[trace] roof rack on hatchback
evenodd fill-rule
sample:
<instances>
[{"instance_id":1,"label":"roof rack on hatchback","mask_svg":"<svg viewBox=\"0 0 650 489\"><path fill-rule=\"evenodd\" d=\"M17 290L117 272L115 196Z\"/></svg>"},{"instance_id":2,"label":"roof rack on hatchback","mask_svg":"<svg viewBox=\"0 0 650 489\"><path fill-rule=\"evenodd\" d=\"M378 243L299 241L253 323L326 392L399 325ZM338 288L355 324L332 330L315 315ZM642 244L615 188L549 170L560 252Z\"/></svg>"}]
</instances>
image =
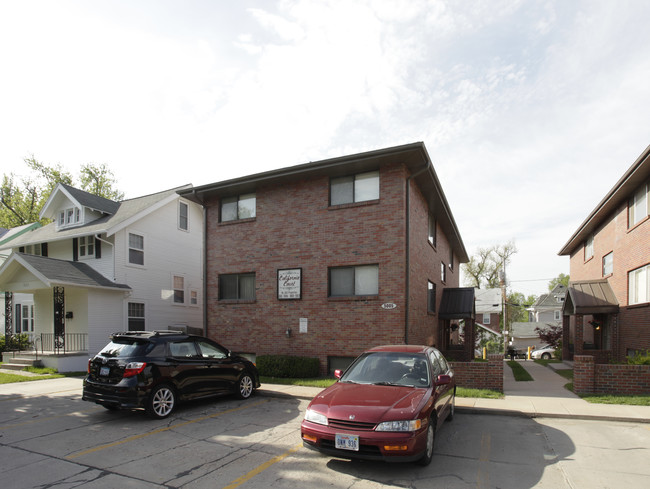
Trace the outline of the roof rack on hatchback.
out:
<instances>
[{"instance_id":1,"label":"roof rack on hatchback","mask_svg":"<svg viewBox=\"0 0 650 489\"><path fill-rule=\"evenodd\" d=\"M164 335L186 335L187 333L177 330L155 330L153 331L134 331L114 332L110 337L117 336L139 336L156 337Z\"/></svg>"}]
</instances>

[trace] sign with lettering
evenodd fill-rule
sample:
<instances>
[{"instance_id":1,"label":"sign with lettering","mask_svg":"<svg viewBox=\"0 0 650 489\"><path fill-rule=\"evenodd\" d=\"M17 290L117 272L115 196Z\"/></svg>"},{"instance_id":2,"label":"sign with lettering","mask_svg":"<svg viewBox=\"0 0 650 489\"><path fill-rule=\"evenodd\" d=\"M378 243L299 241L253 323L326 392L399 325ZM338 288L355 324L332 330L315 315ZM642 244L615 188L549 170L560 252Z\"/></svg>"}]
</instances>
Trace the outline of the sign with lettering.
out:
<instances>
[{"instance_id":1,"label":"sign with lettering","mask_svg":"<svg viewBox=\"0 0 650 489\"><path fill-rule=\"evenodd\" d=\"M394 303L385 303L380 306L384 309L391 310L397 308L397 305Z\"/></svg>"},{"instance_id":2,"label":"sign with lettering","mask_svg":"<svg viewBox=\"0 0 650 489\"><path fill-rule=\"evenodd\" d=\"M279 300L301 299L301 288L302 268L296 268L294 269L286 269L278 270L278 284L277 295Z\"/></svg>"}]
</instances>

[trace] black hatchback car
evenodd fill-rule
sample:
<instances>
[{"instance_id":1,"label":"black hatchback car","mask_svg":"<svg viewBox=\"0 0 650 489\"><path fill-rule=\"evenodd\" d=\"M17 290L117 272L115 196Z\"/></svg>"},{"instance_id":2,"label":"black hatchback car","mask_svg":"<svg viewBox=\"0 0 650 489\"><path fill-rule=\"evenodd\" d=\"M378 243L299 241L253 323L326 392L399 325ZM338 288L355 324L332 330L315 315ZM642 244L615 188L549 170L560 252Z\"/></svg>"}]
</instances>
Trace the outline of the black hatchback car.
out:
<instances>
[{"instance_id":1,"label":"black hatchback car","mask_svg":"<svg viewBox=\"0 0 650 489\"><path fill-rule=\"evenodd\" d=\"M83 400L95 402L109 409L143 409L153 418L165 418L173 411L179 401L188 400L233 393L242 399L250 397L256 388L260 387L259 374L255 364L207 338L175 331L119 332L110 336L111 342L88 362L88 373L83 384Z\"/></svg>"}]
</instances>

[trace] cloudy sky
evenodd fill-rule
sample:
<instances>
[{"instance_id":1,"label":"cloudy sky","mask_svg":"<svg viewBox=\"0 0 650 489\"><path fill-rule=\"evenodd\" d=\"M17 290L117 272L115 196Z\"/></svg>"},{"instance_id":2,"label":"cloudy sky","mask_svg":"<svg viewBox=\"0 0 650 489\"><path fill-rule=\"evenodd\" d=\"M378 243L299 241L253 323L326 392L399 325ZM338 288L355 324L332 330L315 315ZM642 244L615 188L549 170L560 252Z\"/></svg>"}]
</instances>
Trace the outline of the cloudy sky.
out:
<instances>
[{"instance_id":1,"label":"cloudy sky","mask_svg":"<svg viewBox=\"0 0 650 489\"><path fill-rule=\"evenodd\" d=\"M549 279L569 271L568 257L557 257L558 250L650 142L650 2L643 0L474 1L412 0L299 0L269 1L184 0L72 1L0 0L0 173L26 174L23 159L32 155L46 164L61 164L75 175L83 163L105 163L111 167L127 199L188 183L199 185L306 162L419 141L425 142L468 251L513 240L519 250L507 272L512 289L528 294L544 292Z\"/></svg>"}]
</instances>

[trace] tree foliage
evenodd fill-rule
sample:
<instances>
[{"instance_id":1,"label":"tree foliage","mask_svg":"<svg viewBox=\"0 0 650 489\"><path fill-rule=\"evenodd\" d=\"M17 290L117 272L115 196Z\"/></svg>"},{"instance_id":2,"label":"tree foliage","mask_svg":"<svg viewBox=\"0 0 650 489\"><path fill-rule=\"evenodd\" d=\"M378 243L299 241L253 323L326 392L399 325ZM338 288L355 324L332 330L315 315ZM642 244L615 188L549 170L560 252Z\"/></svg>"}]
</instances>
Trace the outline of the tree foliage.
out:
<instances>
[{"instance_id":1,"label":"tree foliage","mask_svg":"<svg viewBox=\"0 0 650 489\"><path fill-rule=\"evenodd\" d=\"M563 273L560 273L557 277L553 279L549 282L548 287L549 292L553 290L558 284L565 285L563 286L568 287L570 278L570 276Z\"/></svg>"},{"instance_id":2,"label":"tree foliage","mask_svg":"<svg viewBox=\"0 0 650 489\"><path fill-rule=\"evenodd\" d=\"M32 156L23 160L31 172L29 176L19 179L12 173L3 175L0 191L0 227L10 228L38 221L40 212L56 185L62 183L74 186L93 194L113 200L121 200L124 194L115 188L115 179L111 170L104 164L91 164L83 165L80 170L79 185L75 185L72 175L63 169L61 165L47 165L38 161Z\"/></svg>"},{"instance_id":3,"label":"tree foliage","mask_svg":"<svg viewBox=\"0 0 650 489\"><path fill-rule=\"evenodd\" d=\"M487 248L479 248L476 253L471 257L469 262L463 265L464 279L465 285L477 288L498 288L500 285L500 273L510 262L511 258L517 251L514 240L502 245L497 245Z\"/></svg>"},{"instance_id":4,"label":"tree foliage","mask_svg":"<svg viewBox=\"0 0 650 489\"><path fill-rule=\"evenodd\" d=\"M528 312L526 308L531 306L538 298L534 295L524 296L524 294L519 292L510 292L507 296L507 318L508 324L515 322L528 322Z\"/></svg>"},{"instance_id":5,"label":"tree foliage","mask_svg":"<svg viewBox=\"0 0 650 489\"><path fill-rule=\"evenodd\" d=\"M556 348L557 348L562 338L563 329L563 325L555 325L547 324L546 328L535 327L535 331L541 340L545 343Z\"/></svg>"}]
</instances>

